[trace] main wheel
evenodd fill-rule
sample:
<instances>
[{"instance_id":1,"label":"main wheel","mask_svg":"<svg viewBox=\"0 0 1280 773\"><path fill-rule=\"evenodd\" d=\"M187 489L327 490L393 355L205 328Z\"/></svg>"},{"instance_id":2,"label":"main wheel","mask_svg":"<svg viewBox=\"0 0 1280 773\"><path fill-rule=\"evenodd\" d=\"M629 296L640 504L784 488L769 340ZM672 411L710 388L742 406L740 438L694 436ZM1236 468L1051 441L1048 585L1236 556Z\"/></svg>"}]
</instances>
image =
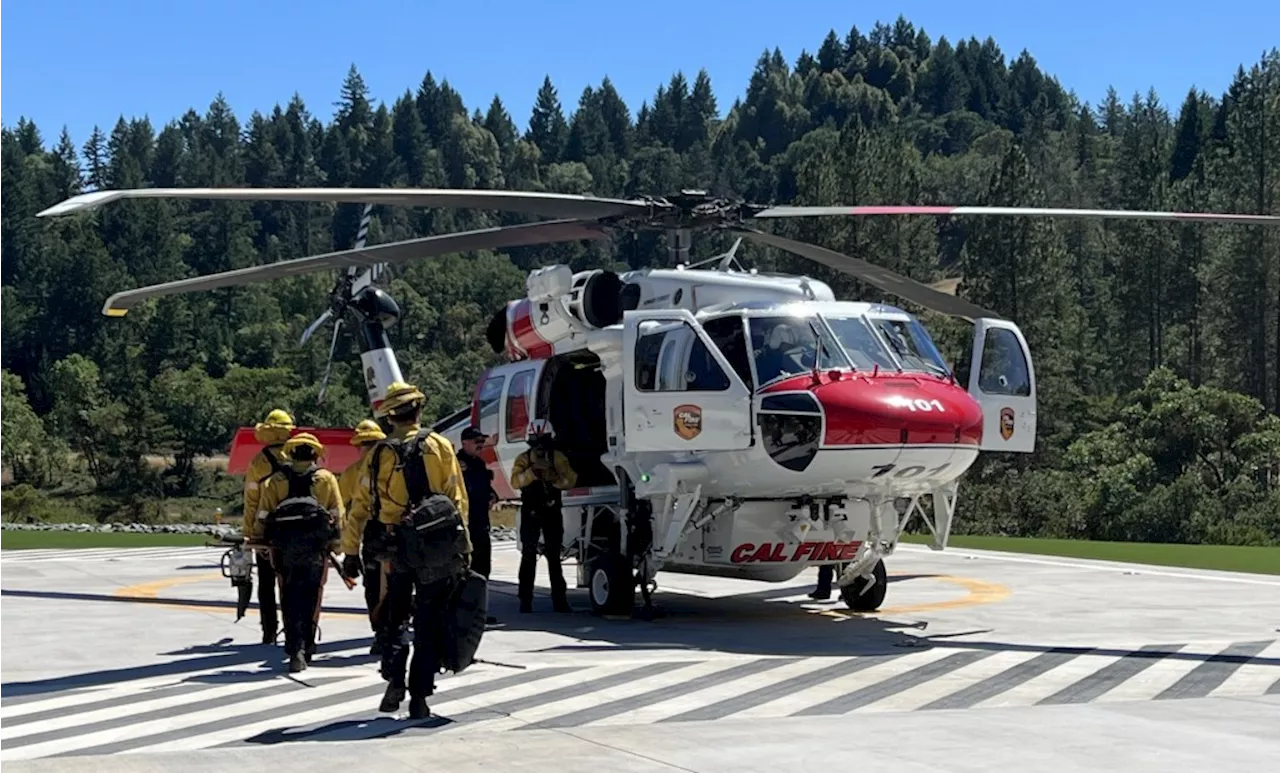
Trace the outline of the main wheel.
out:
<instances>
[{"instance_id":1,"label":"main wheel","mask_svg":"<svg viewBox=\"0 0 1280 773\"><path fill-rule=\"evenodd\" d=\"M605 554L592 559L588 567L588 590L592 613L598 615L613 616L630 614L634 605L635 583L631 570L622 556L615 554Z\"/></svg>"},{"instance_id":2,"label":"main wheel","mask_svg":"<svg viewBox=\"0 0 1280 773\"><path fill-rule=\"evenodd\" d=\"M862 577L855 578L854 582L841 588L840 592L843 600L850 609L857 612L870 612L878 609L883 602L887 591L887 572L882 560L878 560L873 569L874 585L864 593L862 592L869 582Z\"/></svg>"}]
</instances>

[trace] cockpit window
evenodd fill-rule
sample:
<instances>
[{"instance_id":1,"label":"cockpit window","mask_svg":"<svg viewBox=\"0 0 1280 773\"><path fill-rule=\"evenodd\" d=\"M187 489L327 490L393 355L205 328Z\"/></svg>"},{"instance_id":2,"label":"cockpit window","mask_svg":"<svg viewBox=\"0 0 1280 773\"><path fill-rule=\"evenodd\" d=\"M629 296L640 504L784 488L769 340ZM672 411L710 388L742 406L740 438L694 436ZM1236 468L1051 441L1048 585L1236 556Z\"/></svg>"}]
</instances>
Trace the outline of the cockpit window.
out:
<instances>
[{"instance_id":1,"label":"cockpit window","mask_svg":"<svg viewBox=\"0 0 1280 773\"><path fill-rule=\"evenodd\" d=\"M824 316L845 351L853 362L856 369L863 370L871 370L877 365L882 369L897 371L898 365L880 342L862 317L851 317L843 318Z\"/></svg>"},{"instance_id":2,"label":"cockpit window","mask_svg":"<svg viewBox=\"0 0 1280 773\"><path fill-rule=\"evenodd\" d=\"M873 319L872 323L887 342L902 363L903 369L945 375L951 372L934 345L931 338L916 320Z\"/></svg>"},{"instance_id":3,"label":"cockpit window","mask_svg":"<svg viewBox=\"0 0 1280 773\"><path fill-rule=\"evenodd\" d=\"M762 386L777 379L812 372L816 362L820 369L847 367L838 345L822 330L821 321L816 318L790 317L752 317L749 322L752 354L757 374L757 385Z\"/></svg>"}]
</instances>

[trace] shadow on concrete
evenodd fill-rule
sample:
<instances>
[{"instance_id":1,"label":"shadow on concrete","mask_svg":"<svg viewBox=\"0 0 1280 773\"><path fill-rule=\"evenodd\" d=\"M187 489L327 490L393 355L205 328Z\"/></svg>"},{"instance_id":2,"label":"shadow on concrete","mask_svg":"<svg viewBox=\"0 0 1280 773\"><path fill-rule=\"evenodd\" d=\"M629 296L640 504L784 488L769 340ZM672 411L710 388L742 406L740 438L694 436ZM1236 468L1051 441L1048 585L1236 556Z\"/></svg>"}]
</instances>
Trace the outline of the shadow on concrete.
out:
<instances>
[{"instance_id":1,"label":"shadow on concrete","mask_svg":"<svg viewBox=\"0 0 1280 773\"><path fill-rule=\"evenodd\" d=\"M432 716L422 720L401 719L390 717L344 720L304 729L271 729L246 739L243 743L270 745L292 742L349 741L389 738L413 731L429 731L452 724L453 720L445 717Z\"/></svg>"}]
</instances>

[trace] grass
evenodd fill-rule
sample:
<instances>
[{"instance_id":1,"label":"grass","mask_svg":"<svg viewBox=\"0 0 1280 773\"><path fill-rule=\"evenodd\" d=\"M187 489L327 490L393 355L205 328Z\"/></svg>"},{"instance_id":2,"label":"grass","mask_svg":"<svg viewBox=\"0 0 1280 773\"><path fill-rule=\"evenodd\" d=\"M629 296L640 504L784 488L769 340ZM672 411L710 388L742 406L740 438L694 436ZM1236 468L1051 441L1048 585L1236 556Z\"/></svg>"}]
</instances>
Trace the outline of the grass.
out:
<instances>
[{"instance_id":1,"label":"grass","mask_svg":"<svg viewBox=\"0 0 1280 773\"><path fill-rule=\"evenodd\" d=\"M1112 542L1054 539L977 536L951 536L948 547L963 549L979 549L1086 559L1095 559L1175 567L1221 570L1265 574L1280 574L1280 547L1231 546ZM902 541L919 544L932 541L927 535L907 535Z\"/></svg>"},{"instance_id":2,"label":"grass","mask_svg":"<svg viewBox=\"0 0 1280 773\"><path fill-rule=\"evenodd\" d=\"M199 546L214 537L207 535L170 534L72 532L5 531L0 533L0 550L47 549L124 548L143 547Z\"/></svg>"}]
</instances>

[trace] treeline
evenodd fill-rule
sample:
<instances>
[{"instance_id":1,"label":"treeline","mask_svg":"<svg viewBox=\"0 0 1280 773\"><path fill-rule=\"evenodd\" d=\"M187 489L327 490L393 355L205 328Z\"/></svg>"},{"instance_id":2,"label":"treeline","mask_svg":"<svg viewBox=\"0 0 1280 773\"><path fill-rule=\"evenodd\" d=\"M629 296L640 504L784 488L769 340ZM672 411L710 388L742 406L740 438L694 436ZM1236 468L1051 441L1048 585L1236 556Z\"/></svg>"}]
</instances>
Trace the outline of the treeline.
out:
<instances>
[{"instance_id":1,"label":"treeline","mask_svg":"<svg viewBox=\"0 0 1280 773\"><path fill-rule=\"evenodd\" d=\"M25 118L2 133L4 460L17 482L51 490L82 474L82 489L138 501L196 494L209 484L194 461L226 450L233 430L282 405L306 423L350 424L366 413L354 340L343 335L326 401L315 401L328 349L325 333L299 346L300 331L323 310L333 277L319 274L257 286L161 298L116 321L100 316L102 301L120 289L351 247L361 207L267 202L124 201L85 217L37 220L35 212L82 190L152 186L404 186L526 189L617 196L663 194L694 186L758 202L817 204L978 204L1280 213L1280 55L1274 50L1239 70L1225 95L1190 90L1175 111L1152 93L1085 104L1023 52L1010 60L993 40L937 41L901 17L893 24L835 34L790 64L777 50L761 55L743 97L723 109L705 72L676 75L635 111L606 79L582 92L569 110L548 78L522 132L496 95L483 109L431 75L395 98L375 99L353 66L331 119L313 114L300 98L240 120L221 97L166 124L126 117L78 143L64 131L53 141ZM1040 385L1040 450L1032 457L984 459L968 477L956 529L1080 537L1280 543L1280 234L1258 226L921 217L812 220L780 225L788 234L882 263L924 281L962 274L960 293L1016 320L1030 339ZM491 312L523 291L524 271L548 263L624 269L665 264L661 235L644 234L615 241L453 256L396 269L388 287L406 313L392 336L406 376L425 388L437 416L466 403L478 372L493 361L482 334ZM368 243L518 221L512 214L377 207ZM804 272L828 281L845 297L881 298L876 290L792 256L751 248L742 256L761 268ZM925 314L950 358L965 344L961 328ZM703 256L727 244L704 233L693 246ZM143 460L154 454L172 455L171 469L156 473Z\"/></svg>"}]
</instances>

